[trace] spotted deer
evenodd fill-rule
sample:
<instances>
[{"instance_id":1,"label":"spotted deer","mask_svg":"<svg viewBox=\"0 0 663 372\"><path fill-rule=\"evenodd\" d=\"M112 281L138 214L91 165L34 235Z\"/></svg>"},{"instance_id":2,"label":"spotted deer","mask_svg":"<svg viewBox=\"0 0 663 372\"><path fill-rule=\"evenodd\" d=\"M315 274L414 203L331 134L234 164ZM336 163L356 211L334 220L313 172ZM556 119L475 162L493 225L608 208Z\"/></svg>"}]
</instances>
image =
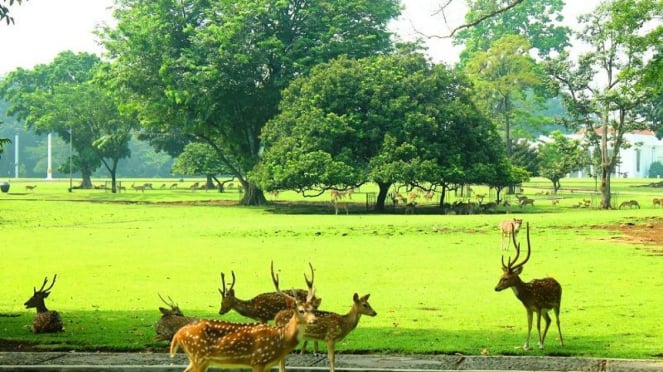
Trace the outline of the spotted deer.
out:
<instances>
[{"instance_id":1,"label":"spotted deer","mask_svg":"<svg viewBox=\"0 0 663 372\"><path fill-rule=\"evenodd\" d=\"M52 333L64 331L63 324L60 314L56 311L50 311L46 308L44 300L49 296L50 292L54 285L56 280L57 274L55 274L49 288L44 288L48 282L48 278L46 276L40 290L36 290L36 287L33 287L33 296L24 304L26 308L36 308L37 312L32 324L31 329L33 333Z\"/></svg>"},{"instance_id":2,"label":"spotted deer","mask_svg":"<svg viewBox=\"0 0 663 372\"><path fill-rule=\"evenodd\" d=\"M504 250L508 250L508 249L512 235L515 239L524 219L514 218L510 220L505 220L500 223L501 237L501 249Z\"/></svg>"},{"instance_id":3,"label":"spotted deer","mask_svg":"<svg viewBox=\"0 0 663 372\"><path fill-rule=\"evenodd\" d=\"M174 336L171 342L170 349L171 359L176 354L180 346L188 356L189 364L184 372L205 372L210 366L227 367L249 366L253 372L263 372L280 363L297 345L306 325L314 320L313 308L310 302L302 302L290 296L280 293L287 300L288 306L294 308L291 318L284 325L274 326L261 323L243 324L212 320L204 320L182 327Z\"/></svg>"},{"instance_id":4,"label":"spotted deer","mask_svg":"<svg viewBox=\"0 0 663 372\"><path fill-rule=\"evenodd\" d=\"M504 256L502 256L502 266L503 274L494 290L501 291L507 288L511 288L516 296L522 303L526 309L527 313L528 327L527 337L523 347L525 350L529 349L529 345L533 318L533 313L537 314L538 345L541 350L544 346L544 342L551 320L548 314L551 308L555 315L560 341L560 343L563 347L563 339L560 326L559 315L562 292L561 285L553 278L549 277L541 279L535 279L527 283L523 282L519 276L522 272L525 263L529 260L531 253L529 226L529 222L526 227L527 233L527 255L523 261L516 264L520 255L520 244L516 243L515 236L512 235L512 240L517 254L513 260L509 257L507 266L504 263ZM541 333L541 319L542 315L546 323L543 333Z\"/></svg>"},{"instance_id":5,"label":"spotted deer","mask_svg":"<svg viewBox=\"0 0 663 372\"><path fill-rule=\"evenodd\" d=\"M226 290L225 274L221 272L222 288L219 289L222 299L219 315L223 315L234 309L235 311L244 316L258 321L264 323L274 319L278 312L288 308L288 302L281 291L274 292L262 293L249 300L242 300L237 298L234 291L235 281L235 276L234 271L231 271L232 281L229 288ZM307 297L309 290L298 289L298 290L285 291L300 299ZM278 277L273 274L273 263L272 265L272 278L276 287L278 288ZM313 298L312 302L319 305L319 299ZM309 289L314 285L311 279ZM311 265L311 271L313 274L313 268Z\"/></svg>"},{"instance_id":6,"label":"spotted deer","mask_svg":"<svg viewBox=\"0 0 663 372\"><path fill-rule=\"evenodd\" d=\"M199 320L199 318L184 316L184 315L176 303L169 297L167 302L159 293L159 298L170 308L159 307L159 310L162 314L161 318L155 324L155 328L157 335L155 339L157 341L170 341L174 335L181 327Z\"/></svg>"},{"instance_id":7,"label":"spotted deer","mask_svg":"<svg viewBox=\"0 0 663 372\"><path fill-rule=\"evenodd\" d=\"M348 313L344 315L326 311L314 310L314 320L307 324L303 334L304 344L301 352L304 354L307 340L327 342L328 356L331 372L335 372L335 348L336 342L340 341L346 337L350 332L356 328L362 315L376 316L377 312L372 308L368 301L370 294L359 297L357 293L354 293L352 307ZM275 325L282 325L292 315L292 311L283 311L276 316ZM285 361L281 361L280 368L281 372L285 372ZM318 352L317 344L313 351Z\"/></svg>"}]
</instances>

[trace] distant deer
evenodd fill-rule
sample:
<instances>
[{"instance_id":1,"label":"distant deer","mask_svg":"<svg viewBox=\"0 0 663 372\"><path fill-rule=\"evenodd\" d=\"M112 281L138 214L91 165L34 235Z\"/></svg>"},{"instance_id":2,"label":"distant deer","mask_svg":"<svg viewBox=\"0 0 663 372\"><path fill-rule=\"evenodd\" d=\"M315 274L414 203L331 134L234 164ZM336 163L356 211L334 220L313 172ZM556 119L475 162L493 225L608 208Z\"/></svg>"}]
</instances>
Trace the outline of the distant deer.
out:
<instances>
[{"instance_id":1,"label":"distant deer","mask_svg":"<svg viewBox=\"0 0 663 372\"><path fill-rule=\"evenodd\" d=\"M347 314L341 315L332 312L315 310L313 313L315 317L313 321L306 325L303 335L305 342L302 348L302 353L305 353L306 340L322 341L327 343L328 357L330 364L330 371L335 372L335 343L345 338L350 332L356 328L362 315L374 316L378 315L368 302L370 294L360 297L354 292L353 299L353 306ZM277 326L283 324L291 314L285 311L278 314L275 323ZM280 366L281 372L285 370L284 360ZM314 350L317 354L318 350L316 346Z\"/></svg>"},{"instance_id":2,"label":"distant deer","mask_svg":"<svg viewBox=\"0 0 663 372\"><path fill-rule=\"evenodd\" d=\"M199 187L199 182L196 182L190 186L189 187L191 191L194 191L198 189Z\"/></svg>"},{"instance_id":3,"label":"distant deer","mask_svg":"<svg viewBox=\"0 0 663 372\"><path fill-rule=\"evenodd\" d=\"M560 326L559 315L562 292L561 285L553 278L535 279L525 284L518 276L522 273L523 267L530 257L531 251L529 229L529 222L527 225L527 257L520 263L516 264L520 254L520 244L516 243L515 236L511 235L516 252L516 256L512 261L509 257L507 266L504 262L502 255L502 266L503 274L494 290L501 291L507 288L512 288L515 295L523 304L527 310L528 326L527 338L523 347L525 350L529 349L529 345L532 325L533 313L537 313L537 327L539 339L538 345L541 350L544 346L544 342L551 320L548 312L552 309L555 315L561 345L563 346L563 339ZM546 323L544 331L542 335L540 322L542 315Z\"/></svg>"},{"instance_id":4,"label":"distant deer","mask_svg":"<svg viewBox=\"0 0 663 372\"><path fill-rule=\"evenodd\" d=\"M302 302L282 293L281 294L288 302L288 306L295 308L289 321L281 326L273 326L259 323L247 324L241 324L210 320L204 320L182 327L173 337L170 348L170 354L173 358L180 346L187 355L190 362L184 372L205 372L211 366L226 367L249 366L253 372L263 372L280 363L297 345L306 325L314 320L313 308L310 302Z\"/></svg>"},{"instance_id":5,"label":"distant deer","mask_svg":"<svg viewBox=\"0 0 663 372\"><path fill-rule=\"evenodd\" d=\"M26 308L36 308L37 313L33 321L31 329L33 333L52 333L64 331L62 319L57 311L49 311L46 307L44 301L49 295L56 281L57 274L55 274L50 286L44 290L44 288L48 282L48 278L46 276L40 290L36 290L36 287L33 288L33 296L24 304Z\"/></svg>"},{"instance_id":6,"label":"distant deer","mask_svg":"<svg viewBox=\"0 0 663 372\"><path fill-rule=\"evenodd\" d=\"M170 341L176 332L185 325L198 321L199 318L183 316L184 315L178 306L170 297L168 302L159 294L160 299L170 308L159 307L159 310L163 315L155 325L155 329L157 334L156 341Z\"/></svg>"},{"instance_id":7,"label":"distant deer","mask_svg":"<svg viewBox=\"0 0 663 372\"><path fill-rule=\"evenodd\" d=\"M520 198L519 200L519 204L520 208L522 208L528 205L534 206L535 199L533 199L525 197L526 198Z\"/></svg>"},{"instance_id":8,"label":"distant deer","mask_svg":"<svg viewBox=\"0 0 663 372\"><path fill-rule=\"evenodd\" d=\"M37 188L37 185L25 185L25 189L28 191L35 191L33 190Z\"/></svg>"},{"instance_id":9,"label":"distant deer","mask_svg":"<svg viewBox=\"0 0 663 372\"><path fill-rule=\"evenodd\" d=\"M620 204L619 209L622 209L623 207L636 208L640 209L640 206L637 200L627 200L629 201L625 201Z\"/></svg>"},{"instance_id":10,"label":"distant deer","mask_svg":"<svg viewBox=\"0 0 663 372\"><path fill-rule=\"evenodd\" d=\"M235 283L235 273L231 270L232 280L230 287L226 290L225 274L221 273L222 288L219 289L222 299L221 306L219 312L220 315L226 314L233 309L240 314L263 323L273 320L278 312L288 308L288 304L287 299L282 292L270 292L260 294L249 300L242 300L235 297L234 287ZM296 290L290 294L300 299L308 295L309 290ZM278 287L278 277L273 274L273 265L272 268L272 278L277 289ZM310 287L311 289L313 284L311 280ZM312 265L310 270L313 272ZM312 301L316 301L315 297Z\"/></svg>"},{"instance_id":11,"label":"distant deer","mask_svg":"<svg viewBox=\"0 0 663 372\"><path fill-rule=\"evenodd\" d=\"M510 220L505 220L500 223L501 237L501 250L507 250L512 236L515 238L522 224L523 220L521 219L514 218Z\"/></svg>"},{"instance_id":12,"label":"distant deer","mask_svg":"<svg viewBox=\"0 0 663 372\"><path fill-rule=\"evenodd\" d=\"M137 191L139 191L144 192L146 187L144 186L146 185L135 185L135 183L132 183L131 188Z\"/></svg>"}]
</instances>

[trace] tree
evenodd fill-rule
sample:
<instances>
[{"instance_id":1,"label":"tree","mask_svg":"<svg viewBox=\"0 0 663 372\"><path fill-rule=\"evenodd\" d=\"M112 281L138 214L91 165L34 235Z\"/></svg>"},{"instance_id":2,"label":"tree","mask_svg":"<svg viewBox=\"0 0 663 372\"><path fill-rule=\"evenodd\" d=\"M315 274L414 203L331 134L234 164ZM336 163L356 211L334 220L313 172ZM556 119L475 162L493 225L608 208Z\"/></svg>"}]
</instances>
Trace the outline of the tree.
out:
<instances>
[{"instance_id":1,"label":"tree","mask_svg":"<svg viewBox=\"0 0 663 372\"><path fill-rule=\"evenodd\" d=\"M172 173L187 175L205 175L207 179L206 183L207 187L214 187L214 179L219 186L220 190L222 184L215 176L219 174L228 173L228 170L220 160L211 146L203 143L191 143L185 146L184 150L176 159L172 168Z\"/></svg>"},{"instance_id":2,"label":"tree","mask_svg":"<svg viewBox=\"0 0 663 372\"><path fill-rule=\"evenodd\" d=\"M524 121L522 117L528 117L531 110L526 103L528 99L527 93L545 86L546 78L534 60L529 54L531 48L528 42L520 36L506 35L494 43L488 50L475 52L463 70L474 83L476 95L475 101L487 116L495 118L503 131L507 157L512 155L512 138L511 134L514 121Z\"/></svg>"},{"instance_id":3,"label":"tree","mask_svg":"<svg viewBox=\"0 0 663 372\"><path fill-rule=\"evenodd\" d=\"M112 178L112 191L116 191L116 173L119 160L130 155L128 144L131 134L137 123L135 119L120 112L114 96L100 85L94 78L102 64L98 56L86 53L75 54L71 52L62 52L49 65L37 65L34 70L19 69L9 74L0 84L0 94L11 103L8 113L15 115L38 133L55 132L66 142L72 141L72 147L77 151L72 161L83 177L82 187L91 188L90 176L95 169L102 165L106 168Z\"/></svg>"},{"instance_id":4,"label":"tree","mask_svg":"<svg viewBox=\"0 0 663 372\"><path fill-rule=\"evenodd\" d=\"M560 180L568 174L585 168L589 163L588 149L581 144L579 140L570 139L557 130L551 133L551 141L540 144L538 148L539 168L539 174L548 179L553 183L553 190L555 195L561 187Z\"/></svg>"},{"instance_id":5,"label":"tree","mask_svg":"<svg viewBox=\"0 0 663 372\"><path fill-rule=\"evenodd\" d=\"M388 191L393 184L400 183L424 189L441 185L481 179L471 172L481 163L489 167L499 162L502 147L494 126L480 114L471 102L467 83L447 69L445 65L431 65L422 55L415 53L401 53L393 55L371 57L355 60L344 57L316 67L312 72L293 81L284 93L279 114L262 130L265 149L261 163L251 175L267 190L290 189L306 194L319 195L329 189L343 189L370 181L380 186L375 209L383 210Z\"/></svg>"},{"instance_id":6,"label":"tree","mask_svg":"<svg viewBox=\"0 0 663 372\"><path fill-rule=\"evenodd\" d=\"M635 129L643 129L650 125L638 115L639 109L653 97L650 84L642 84L642 80L653 60L648 60L647 55L660 45L660 41L655 42L663 26L658 25L648 32L650 22L660 16L663 11L663 3L659 0L634 1L630 0L618 0L602 3L593 13L579 17L585 28L577 35L591 49L578 57L577 61L572 61L567 51L549 62L548 71L560 85L571 117L567 124L575 128L583 127L590 144L600 150L601 208L611 209L611 195L610 178L618 161L624 134Z\"/></svg>"},{"instance_id":7,"label":"tree","mask_svg":"<svg viewBox=\"0 0 663 372\"><path fill-rule=\"evenodd\" d=\"M10 11L9 7L14 5L14 3L21 5L20 4L25 0L3 0L4 4L0 4L0 21L5 20L7 25L13 24L15 22L14 21L13 17L9 16L9 11ZM10 6L4 5L9 1L9 5Z\"/></svg>"},{"instance_id":8,"label":"tree","mask_svg":"<svg viewBox=\"0 0 663 372\"><path fill-rule=\"evenodd\" d=\"M488 50L499 40L508 35L517 35L526 40L534 49L539 56L547 56L553 51L559 51L569 45L569 29L561 24L563 18L561 12L564 6L564 0L517 1L513 0L467 0L469 10L465 17L467 27L460 28L458 33L454 35L454 45L464 45L464 49L461 55L461 66L469 61L474 53Z\"/></svg>"},{"instance_id":9,"label":"tree","mask_svg":"<svg viewBox=\"0 0 663 372\"><path fill-rule=\"evenodd\" d=\"M213 147L220 159L246 190L241 204L252 205L267 203L263 193L246 175L258 161L261 150L260 132L265 123L276 114L282 91L293 78L307 73L313 66L341 55L360 57L391 50L390 34L387 30L387 22L399 14L400 6L398 0L342 0L331 2L314 2L263 0L209 2L196 0L172 1L120 0L115 15L118 21L116 28L107 28L101 34L113 60L114 86L125 94L129 106L139 112L143 128L161 138L168 134L175 134L190 141L203 142Z\"/></svg>"}]
</instances>

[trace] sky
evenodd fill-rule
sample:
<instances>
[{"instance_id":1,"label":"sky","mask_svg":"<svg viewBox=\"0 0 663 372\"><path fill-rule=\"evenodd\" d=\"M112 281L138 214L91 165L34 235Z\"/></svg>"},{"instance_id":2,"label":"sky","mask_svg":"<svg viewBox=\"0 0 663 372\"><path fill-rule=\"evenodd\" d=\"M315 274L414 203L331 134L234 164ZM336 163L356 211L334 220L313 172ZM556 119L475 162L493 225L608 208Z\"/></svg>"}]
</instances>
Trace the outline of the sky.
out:
<instances>
[{"instance_id":1,"label":"sky","mask_svg":"<svg viewBox=\"0 0 663 372\"><path fill-rule=\"evenodd\" d=\"M29 0L19 6L15 5L10 8L10 14L15 18L15 25L8 26L3 22L0 26L0 76L19 68L32 69L35 65L50 63L58 53L67 50L100 54L104 51L92 31L98 25L113 22L112 13L113 0ZM392 30L397 31L403 40L410 40L419 36L417 31L427 35L446 35L449 29L441 17L432 15L445 0L401 0L405 7L401 19L392 24ZM430 56L437 62L455 63L461 50L452 46L450 39L431 38L427 41ZM567 0L564 15L569 22L574 22L577 16L589 12L599 4L600 0ZM452 9L447 14L447 20L452 28L462 23L464 12L462 5L465 0L454 0Z\"/></svg>"}]
</instances>

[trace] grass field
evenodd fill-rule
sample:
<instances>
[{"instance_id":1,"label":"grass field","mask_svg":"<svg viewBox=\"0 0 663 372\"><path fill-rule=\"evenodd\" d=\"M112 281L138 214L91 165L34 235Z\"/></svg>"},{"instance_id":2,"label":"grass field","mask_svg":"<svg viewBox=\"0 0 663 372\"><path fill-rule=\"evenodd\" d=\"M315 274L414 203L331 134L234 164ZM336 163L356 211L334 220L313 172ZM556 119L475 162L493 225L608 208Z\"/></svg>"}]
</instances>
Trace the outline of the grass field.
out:
<instances>
[{"instance_id":1,"label":"grass field","mask_svg":"<svg viewBox=\"0 0 663 372\"><path fill-rule=\"evenodd\" d=\"M350 308L353 293L371 293L370 303L379 315L362 319L357 329L337 346L338 352L499 354L663 358L663 325L661 319L663 276L663 247L619 239L623 233L607 228L627 224L661 226L663 211L651 204L652 197L663 196L663 189L643 186L652 180L614 180L616 199L637 199L643 208L606 211L572 207L584 198L595 198L593 183L563 179L560 205L551 205L547 181L536 180L524 186L526 194L537 200L536 207L522 210L511 206L509 217L502 214L456 216L435 214L365 213L363 189L355 195L350 215L334 215L332 208L300 208L292 203L302 199L289 191L278 194L279 204L259 208L222 205L239 200L238 192L190 191L184 183L176 190L162 189L114 194L100 190L66 192L68 181L12 180L11 192L0 194L0 234L2 241L0 280L0 348L11 341L36 343L38 348L76 350L140 350L162 348L167 344L153 341L160 302L158 295L171 296L188 316L247 321L235 313L218 316L220 272L236 272L236 296L244 299L273 290L269 275L270 260L274 260L283 288L304 286L302 275L310 262L315 266L317 295L323 299L321 309L345 313ZM553 275L563 286L561 324L566 346L560 346L557 331L552 325L543 350L521 350L526 334L526 312L510 290L497 293L493 290L501 274L499 221L517 214L531 224L532 257L524 269L523 281ZM23 304L46 277L55 273L59 275L46 306L61 313L67 330L62 334L32 335L29 329L35 309L25 310ZM310 201L324 204L325 196ZM37 184L31 192L23 186Z\"/></svg>"}]
</instances>

